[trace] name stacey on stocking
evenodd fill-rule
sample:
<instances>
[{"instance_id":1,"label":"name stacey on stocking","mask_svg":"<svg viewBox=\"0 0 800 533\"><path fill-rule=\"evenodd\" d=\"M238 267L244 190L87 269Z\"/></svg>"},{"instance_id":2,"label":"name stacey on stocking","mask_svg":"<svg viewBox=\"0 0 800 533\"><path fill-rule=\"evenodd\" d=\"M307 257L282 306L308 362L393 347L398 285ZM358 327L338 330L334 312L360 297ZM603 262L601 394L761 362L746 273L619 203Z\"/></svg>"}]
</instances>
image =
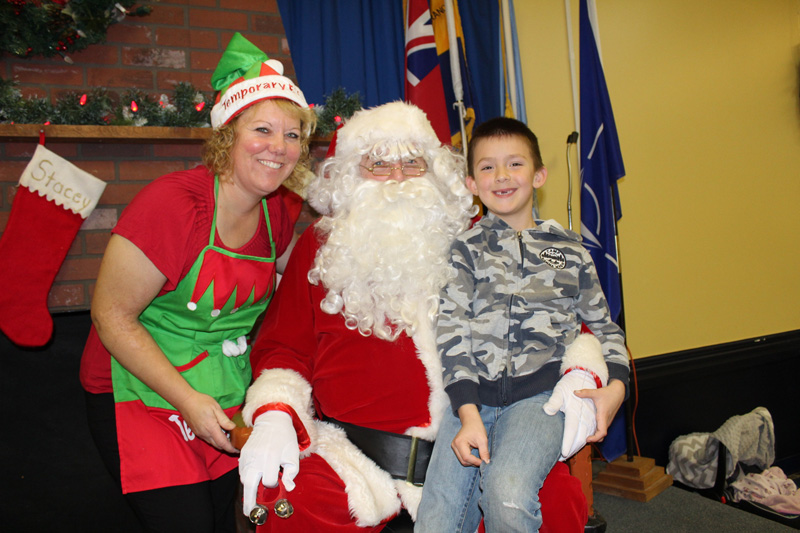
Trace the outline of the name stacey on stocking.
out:
<instances>
[{"instance_id":1,"label":"name stacey on stocking","mask_svg":"<svg viewBox=\"0 0 800 533\"><path fill-rule=\"evenodd\" d=\"M37 190L50 196L49 192L59 196L65 200L63 205L68 206L75 212L79 213L92 203L92 199L75 189L67 183L58 180L56 177L55 164L46 159L39 161L38 167L31 170L30 175L31 179L37 183Z\"/></svg>"}]
</instances>

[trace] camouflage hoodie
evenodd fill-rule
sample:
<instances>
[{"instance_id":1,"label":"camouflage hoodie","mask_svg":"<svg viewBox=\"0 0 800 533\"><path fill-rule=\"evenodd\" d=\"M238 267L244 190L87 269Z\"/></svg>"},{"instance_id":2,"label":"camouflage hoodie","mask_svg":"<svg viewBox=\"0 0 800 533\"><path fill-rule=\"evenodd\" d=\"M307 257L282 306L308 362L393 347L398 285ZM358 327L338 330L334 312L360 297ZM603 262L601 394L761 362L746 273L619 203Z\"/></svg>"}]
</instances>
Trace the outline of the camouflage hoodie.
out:
<instances>
[{"instance_id":1,"label":"camouflage hoodie","mask_svg":"<svg viewBox=\"0 0 800 533\"><path fill-rule=\"evenodd\" d=\"M451 262L457 276L442 290L437 328L437 342L444 370L444 384L454 411L464 404L503 406L552 389L560 378L559 367L567 346L580 334L582 321L599 338L611 378L621 379L627 388L629 367L622 330L613 322L590 255L581 244L581 237L552 220L536 220L536 227L518 232L494 215L490 213L455 240L451 249Z\"/></svg>"}]
</instances>

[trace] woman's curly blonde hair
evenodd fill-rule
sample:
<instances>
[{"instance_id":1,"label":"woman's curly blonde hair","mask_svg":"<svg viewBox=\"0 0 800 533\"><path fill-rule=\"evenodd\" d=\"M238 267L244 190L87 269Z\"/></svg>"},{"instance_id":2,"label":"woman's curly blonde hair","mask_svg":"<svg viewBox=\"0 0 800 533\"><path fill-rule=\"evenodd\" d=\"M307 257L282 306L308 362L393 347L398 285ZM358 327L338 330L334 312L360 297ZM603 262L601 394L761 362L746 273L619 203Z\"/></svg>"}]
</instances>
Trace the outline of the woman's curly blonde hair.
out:
<instances>
[{"instance_id":1,"label":"woman's curly blonde hair","mask_svg":"<svg viewBox=\"0 0 800 533\"><path fill-rule=\"evenodd\" d=\"M310 166L310 143L311 137L316 127L317 117L313 109L300 107L286 99L277 98L271 100L284 112L300 120L301 130L301 152L298 162L290 176L282 184L291 190L299 193L305 187L306 177L311 171ZM214 174L219 175L220 179L231 172L233 168L233 162L230 154L237 139L236 130L236 125L242 113L238 113L230 122L215 129L209 139L205 142L202 153L203 164Z\"/></svg>"}]
</instances>

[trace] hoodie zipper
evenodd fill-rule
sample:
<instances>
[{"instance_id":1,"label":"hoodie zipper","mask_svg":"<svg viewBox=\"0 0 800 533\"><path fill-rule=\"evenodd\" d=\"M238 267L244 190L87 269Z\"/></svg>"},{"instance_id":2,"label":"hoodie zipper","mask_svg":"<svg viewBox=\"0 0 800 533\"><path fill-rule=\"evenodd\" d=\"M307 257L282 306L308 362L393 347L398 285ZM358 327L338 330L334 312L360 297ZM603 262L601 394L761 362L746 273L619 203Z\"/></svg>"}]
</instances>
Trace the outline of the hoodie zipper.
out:
<instances>
[{"instance_id":1,"label":"hoodie zipper","mask_svg":"<svg viewBox=\"0 0 800 533\"><path fill-rule=\"evenodd\" d=\"M505 406L509 404L509 392L511 380L511 363L512 356L510 355L506 362L501 382L501 400L503 405ZM516 233L520 254L520 258L518 270L518 274L521 279L524 268L524 251L521 231L517 231ZM509 300L509 325L511 324L513 316L513 301L517 294L513 294ZM509 339L511 335L510 330L508 333Z\"/></svg>"}]
</instances>

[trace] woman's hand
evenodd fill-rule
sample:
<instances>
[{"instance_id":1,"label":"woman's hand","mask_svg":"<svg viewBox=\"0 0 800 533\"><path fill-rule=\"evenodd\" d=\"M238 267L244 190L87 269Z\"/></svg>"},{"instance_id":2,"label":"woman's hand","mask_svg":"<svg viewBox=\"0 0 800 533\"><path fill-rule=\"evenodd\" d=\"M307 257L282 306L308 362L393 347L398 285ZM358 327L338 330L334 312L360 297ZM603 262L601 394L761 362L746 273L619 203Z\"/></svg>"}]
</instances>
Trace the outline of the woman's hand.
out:
<instances>
[{"instance_id":1,"label":"woman's hand","mask_svg":"<svg viewBox=\"0 0 800 533\"><path fill-rule=\"evenodd\" d=\"M482 462L489 463L490 458L487 433L476 405L474 404L465 404L459 408L458 413L462 424L461 428L451 443L451 447L455 453L460 463L464 466L474 466L479 467ZM477 449L480 457L475 457L472 453L472 449Z\"/></svg>"},{"instance_id":2,"label":"woman's hand","mask_svg":"<svg viewBox=\"0 0 800 533\"><path fill-rule=\"evenodd\" d=\"M217 401L209 395L192 390L186 399L175 406L180 412L184 420L195 435L216 448L234 454L239 454L238 450L232 446L226 432L235 429L235 423L227 417Z\"/></svg>"}]
</instances>

